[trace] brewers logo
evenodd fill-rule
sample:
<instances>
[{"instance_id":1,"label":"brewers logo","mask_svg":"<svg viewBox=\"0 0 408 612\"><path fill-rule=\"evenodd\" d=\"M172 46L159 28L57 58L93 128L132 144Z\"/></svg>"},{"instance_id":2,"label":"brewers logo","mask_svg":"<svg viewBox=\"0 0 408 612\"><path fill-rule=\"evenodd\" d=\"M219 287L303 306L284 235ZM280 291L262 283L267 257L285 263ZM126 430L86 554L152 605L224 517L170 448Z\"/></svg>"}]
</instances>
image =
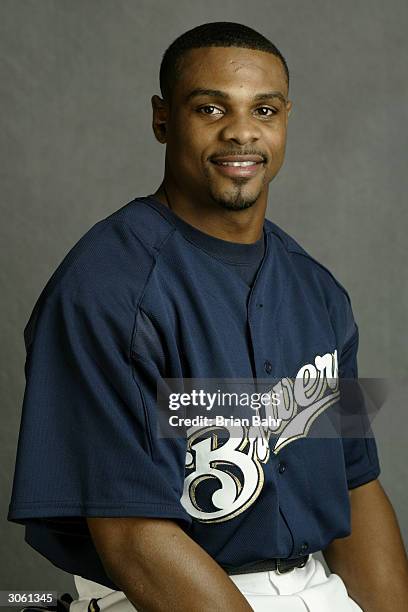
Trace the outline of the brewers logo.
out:
<instances>
[{"instance_id":1,"label":"brewers logo","mask_svg":"<svg viewBox=\"0 0 408 612\"><path fill-rule=\"evenodd\" d=\"M273 407L274 417L279 424L276 428L248 426L234 426L234 435L228 435L228 427L213 426L201 428L193 427L188 430L188 443L186 457L186 470L188 474L185 479L181 502L186 510L193 518L206 523L217 523L229 520L246 510L258 498L264 483L264 472L263 467L268 461L271 449L270 438L271 433L278 434L271 452L278 454L280 450L298 438L306 437L311 425L320 414L340 398L339 388L337 350L322 355L316 355L313 363L308 363L301 367L294 379L283 378L270 390L280 396L280 403Z\"/></svg>"}]
</instances>

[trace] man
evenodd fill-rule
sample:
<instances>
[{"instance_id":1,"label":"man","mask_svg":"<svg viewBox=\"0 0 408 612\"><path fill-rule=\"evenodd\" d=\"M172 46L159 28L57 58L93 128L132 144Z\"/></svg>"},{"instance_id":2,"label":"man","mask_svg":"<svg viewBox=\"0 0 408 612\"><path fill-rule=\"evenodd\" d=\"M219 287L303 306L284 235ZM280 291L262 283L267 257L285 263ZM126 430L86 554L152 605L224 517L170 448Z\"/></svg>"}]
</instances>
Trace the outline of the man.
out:
<instances>
[{"instance_id":1,"label":"man","mask_svg":"<svg viewBox=\"0 0 408 612\"><path fill-rule=\"evenodd\" d=\"M153 95L153 130L158 141L166 145L165 174L160 187L151 195L137 198L94 226L69 253L46 286L25 329L27 382L9 519L26 525L28 543L58 566L74 575L80 597L69 606L72 612L85 610L202 611L284 610L394 612L405 610L408 602L407 560L394 511L378 480L380 470L374 438L313 437L305 430L289 436L292 418L276 437L243 425L233 437L223 439L220 427L192 427L184 438L158 436L157 383L164 379L274 379L296 398L296 387L289 381L314 372L320 386L312 399L327 409L338 396L330 380L357 376L358 330L347 293L340 283L278 226L265 218L269 185L283 164L288 120L292 105L288 98L289 73L283 56L271 42L245 25L221 22L201 25L177 38L164 55L160 72L162 98ZM322 549L332 573L328 577L313 553Z\"/></svg>"}]
</instances>

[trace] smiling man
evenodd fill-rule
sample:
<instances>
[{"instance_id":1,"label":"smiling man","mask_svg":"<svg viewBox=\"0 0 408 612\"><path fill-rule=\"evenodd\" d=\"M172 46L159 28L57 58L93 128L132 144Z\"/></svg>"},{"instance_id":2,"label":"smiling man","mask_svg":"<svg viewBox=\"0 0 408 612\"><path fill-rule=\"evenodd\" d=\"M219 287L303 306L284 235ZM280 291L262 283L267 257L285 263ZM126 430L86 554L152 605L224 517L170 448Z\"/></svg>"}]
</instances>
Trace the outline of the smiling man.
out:
<instances>
[{"instance_id":1,"label":"smiling man","mask_svg":"<svg viewBox=\"0 0 408 612\"><path fill-rule=\"evenodd\" d=\"M285 61L273 44L263 43L270 51L249 49L245 47L226 46L225 42L213 46L190 49L178 58L176 66L170 66L173 54L164 57L161 70L161 83L164 99L153 96L155 138L166 145L166 165L164 182L154 196L165 204L169 204L177 214L200 230L227 241L250 244L261 238L269 184L278 172L284 161L287 125L292 104L288 99L288 72Z\"/></svg>"},{"instance_id":2,"label":"smiling man","mask_svg":"<svg viewBox=\"0 0 408 612\"><path fill-rule=\"evenodd\" d=\"M9 520L26 525L26 541L60 568L74 574L79 596L70 606L70 612L105 610L112 612L148 611L301 612L402 612L408 606L407 561L395 513L378 480L380 469L374 437L318 437L311 434L339 397L338 379L357 377L358 330L347 291L324 266L311 257L294 239L266 217L269 185L283 164L290 111L288 67L280 51L262 35L243 25L223 22L204 24L180 36L165 52L160 69L161 96L152 96L154 135L166 148L164 180L154 193L136 198L90 229L62 262L40 296L25 330L27 382ZM285 416L275 430L239 424L229 436L221 425L189 427L185 436L161 437L158 427L157 383L163 379L265 379L284 402L277 411ZM323 550L331 573L312 554Z\"/></svg>"}]
</instances>

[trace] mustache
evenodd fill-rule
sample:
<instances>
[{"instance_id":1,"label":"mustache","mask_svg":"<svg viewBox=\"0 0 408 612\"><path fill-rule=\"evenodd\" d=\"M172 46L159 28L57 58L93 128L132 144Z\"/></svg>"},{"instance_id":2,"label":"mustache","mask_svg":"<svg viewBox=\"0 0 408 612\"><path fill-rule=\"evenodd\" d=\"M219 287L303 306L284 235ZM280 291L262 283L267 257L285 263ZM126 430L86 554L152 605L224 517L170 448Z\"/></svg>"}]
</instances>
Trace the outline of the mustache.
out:
<instances>
[{"instance_id":1,"label":"mustache","mask_svg":"<svg viewBox=\"0 0 408 612\"><path fill-rule=\"evenodd\" d=\"M265 163L268 159L266 154L258 150L252 149L247 150L221 150L211 155L208 159L210 160L215 157L237 156L240 155L250 156L253 155L262 157Z\"/></svg>"}]
</instances>

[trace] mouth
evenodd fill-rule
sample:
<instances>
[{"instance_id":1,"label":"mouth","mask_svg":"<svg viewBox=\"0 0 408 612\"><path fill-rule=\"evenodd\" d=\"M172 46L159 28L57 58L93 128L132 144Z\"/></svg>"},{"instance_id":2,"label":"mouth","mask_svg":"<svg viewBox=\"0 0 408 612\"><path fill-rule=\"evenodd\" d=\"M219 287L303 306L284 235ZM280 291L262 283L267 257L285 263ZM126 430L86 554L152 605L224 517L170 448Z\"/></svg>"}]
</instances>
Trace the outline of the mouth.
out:
<instances>
[{"instance_id":1,"label":"mouth","mask_svg":"<svg viewBox=\"0 0 408 612\"><path fill-rule=\"evenodd\" d=\"M215 158L210 159L211 163L216 167L219 172L225 176L236 177L247 177L249 178L256 175L264 165L265 161L263 157L256 155L258 156L231 156Z\"/></svg>"}]
</instances>

